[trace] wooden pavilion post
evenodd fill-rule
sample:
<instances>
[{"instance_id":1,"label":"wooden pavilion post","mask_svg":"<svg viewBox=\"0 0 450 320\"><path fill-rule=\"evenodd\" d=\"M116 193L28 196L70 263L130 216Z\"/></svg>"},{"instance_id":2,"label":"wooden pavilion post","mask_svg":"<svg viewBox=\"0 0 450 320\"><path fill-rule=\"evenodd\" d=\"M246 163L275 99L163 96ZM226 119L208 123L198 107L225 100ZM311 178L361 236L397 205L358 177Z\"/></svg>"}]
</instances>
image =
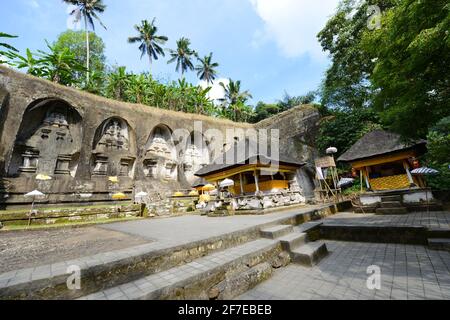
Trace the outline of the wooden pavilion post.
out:
<instances>
[{"instance_id":1,"label":"wooden pavilion post","mask_svg":"<svg viewBox=\"0 0 450 320\"><path fill-rule=\"evenodd\" d=\"M239 175L240 179L240 183L241 195L244 195L244 187L243 176L241 172Z\"/></svg>"},{"instance_id":2,"label":"wooden pavilion post","mask_svg":"<svg viewBox=\"0 0 450 320\"><path fill-rule=\"evenodd\" d=\"M256 192L259 192L260 191L259 184L259 178L257 170L254 170L254 176L255 180Z\"/></svg>"}]
</instances>

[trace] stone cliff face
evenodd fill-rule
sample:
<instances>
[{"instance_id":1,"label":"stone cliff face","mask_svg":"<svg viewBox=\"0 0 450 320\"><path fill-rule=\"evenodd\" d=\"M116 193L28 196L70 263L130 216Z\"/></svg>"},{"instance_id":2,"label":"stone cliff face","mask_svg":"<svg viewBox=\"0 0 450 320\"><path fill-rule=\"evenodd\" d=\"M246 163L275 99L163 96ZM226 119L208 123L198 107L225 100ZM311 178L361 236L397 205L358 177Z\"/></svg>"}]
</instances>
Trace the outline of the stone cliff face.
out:
<instances>
[{"instance_id":1,"label":"stone cliff face","mask_svg":"<svg viewBox=\"0 0 450 320\"><path fill-rule=\"evenodd\" d=\"M47 194L46 202L51 203L103 202L110 201L112 192L123 192L131 198L133 192L146 191L153 197L163 197L177 189L188 189L195 179L194 172L209 163L231 144L240 139L250 129L278 129L280 133L280 152L299 160L312 163L315 155L314 140L319 119L318 111L308 106L298 107L254 125L240 123L198 115L188 114L110 100L19 73L0 65L0 203L7 205L27 204L31 201L22 195L37 188ZM308 168L298 174L307 197L312 193L313 183Z\"/></svg>"}]
</instances>

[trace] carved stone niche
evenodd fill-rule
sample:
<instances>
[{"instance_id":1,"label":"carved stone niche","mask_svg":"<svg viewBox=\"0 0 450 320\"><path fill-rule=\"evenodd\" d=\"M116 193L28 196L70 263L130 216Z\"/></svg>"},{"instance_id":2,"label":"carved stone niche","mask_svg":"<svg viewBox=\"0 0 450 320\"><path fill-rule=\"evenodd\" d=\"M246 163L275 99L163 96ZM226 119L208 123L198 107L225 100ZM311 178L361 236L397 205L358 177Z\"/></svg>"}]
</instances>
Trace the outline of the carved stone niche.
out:
<instances>
[{"instance_id":1,"label":"carved stone niche","mask_svg":"<svg viewBox=\"0 0 450 320\"><path fill-rule=\"evenodd\" d=\"M118 119L112 119L106 123L102 129L102 133L100 138L97 144L96 149L103 152L119 150L129 151L130 146L128 134L128 129L127 125Z\"/></svg>"},{"instance_id":2,"label":"carved stone niche","mask_svg":"<svg viewBox=\"0 0 450 320\"><path fill-rule=\"evenodd\" d=\"M177 165L176 162L169 160L165 162L165 179L173 179L174 175L176 172Z\"/></svg>"},{"instance_id":3,"label":"carved stone niche","mask_svg":"<svg viewBox=\"0 0 450 320\"><path fill-rule=\"evenodd\" d=\"M25 111L14 147L13 155L9 169L9 175L23 174L68 175L75 176L77 166L79 158L78 156L81 148L81 117L77 111L64 101L56 99L46 99L33 102Z\"/></svg>"},{"instance_id":4,"label":"carved stone niche","mask_svg":"<svg viewBox=\"0 0 450 320\"><path fill-rule=\"evenodd\" d=\"M124 158L120 160L120 169L119 176L124 177L130 177L132 172L133 162L134 164L134 159L132 158Z\"/></svg>"},{"instance_id":5,"label":"carved stone niche","mask_svg":"<svg viewBox=\"0 0 450 320\"><path fill-rule=\"evenodd\" d=\"M96 155L95 158L94 162L93 175L96 176L106 176L108 172L108 157L106 156L100 155Z\"/></svg>"},{"instance_id":6,"label":"carved stone niche","mask_svg":"<svg viewBox=\"0 0 450 320\"><path fill-rule=\"evenodd\" d=\"M39 152L38 150L30 149L26 149L22 154L22 164L19 168L20 173L21 172L28 173L35 173L37 170L39 156Z\"/></svg>"},{"instance_id":7,"label":"carved stone niche","mask_svg":"<svg viewBox=\"0 0 450 320\"><path fill-rule=\"evenodd\" d=\"M70 164L72 160L72 156L70 155L59 155L57 161L56 168L54 173L58 175L71 175Z\"/></svg>"},{"instance_id":8,"label":"carved stone niche","mask_svg":"<svg viewBox=\"0 0 450 320\"><path fill-rule=\"evenodd\" d=\"M144 162L144 172L147 177L154 178L158 178L158 160L156 159L146 159Z\"/></svg>"},{"instance_id":9,"label":"carved stone niche","mask_svg":"<svg viewBox=\"0 0 450 320\"><path fill-rule=\"evenodd\" d=\"M170 129L162 125L155 128L147 143L143 164L144 164L144 172L146 176L154 179L173 180L177 180L177 172L176 149L172 139Z\"/></svg>"}]
</instances>

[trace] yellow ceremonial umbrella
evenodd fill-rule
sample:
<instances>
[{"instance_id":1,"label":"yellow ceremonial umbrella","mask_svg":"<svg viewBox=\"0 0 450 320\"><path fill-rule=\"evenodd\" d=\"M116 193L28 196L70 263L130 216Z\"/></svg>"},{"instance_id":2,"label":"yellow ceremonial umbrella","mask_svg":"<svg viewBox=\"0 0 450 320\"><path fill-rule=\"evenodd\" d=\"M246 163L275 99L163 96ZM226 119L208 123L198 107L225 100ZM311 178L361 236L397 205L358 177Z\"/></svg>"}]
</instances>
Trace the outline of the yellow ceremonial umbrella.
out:
<instances>
[{"instance_id":1,"label":"yellow ceremonial umbrella","mask_svg":"<svg viewBox=\"0 0 450 320\"><path fill-rule=\"evenodd\" d=\"M208 184L204 186L200 189L203 191L211 191L216 189L216 187L215 186L211 184Z\"/></svg>"},{"instance_id":2,"label":"yellow ceremonial umbrella","mask_svg":"<svg viewBox=\"0 0 450 320\"><path fill-rule=\"evenodd\" d=\"M199 195L197 190L192 190L189 194L189 196L198 196Z\"/></svg>"},{"instance_id":3,"label":"yellow ceremonial umbrella","mask_svg":"<svg viewBox=\"0 0 450 320\"><path fill-rule=\"evenodd\" d=\"M112 195L112 199L117 200L122 200L126 199L127 196L123 193L120 192Z\"/></svg>"},{"instance_id":4,"label":"yellow ceremonial umbrella","mask_svg":"<svg viewBox=\"0 0 450 320\"><path fill-rule=\"evenodd\" d=\"M118 177L114 176L115 177L109 177L108 180L113 183L118 183L119 181L118 182Z\"/></svg>"},{"instance_id":5,"label":"yellow ceremonial umbrella","mask_svg":"<svg viewBox=\"0 0 450 320\"><path fill-rule=\"evenodd\" d=\"M43 181L53 180L51 179L53 178L49 176L44 174L39 174L36 176L36 180Z\"/></svg>"}]
</instances>

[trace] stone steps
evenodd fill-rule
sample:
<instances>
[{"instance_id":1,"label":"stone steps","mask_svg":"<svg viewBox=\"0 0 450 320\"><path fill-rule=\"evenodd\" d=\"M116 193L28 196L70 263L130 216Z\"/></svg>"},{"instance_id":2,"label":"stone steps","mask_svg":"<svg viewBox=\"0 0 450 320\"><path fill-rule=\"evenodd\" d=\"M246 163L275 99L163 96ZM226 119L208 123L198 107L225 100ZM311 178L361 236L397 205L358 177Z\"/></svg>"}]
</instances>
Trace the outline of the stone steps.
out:
<instances>
[{"instance_id":1,"label":"stone steps","mask_svg":"<svg viewBox=\"0 0 450 320\"><path fill-rule=\"evenodd\" d=\"M310 232L322 225L322 222L310 222L294 228L291 226L277 226L261 230L261 234L267 238L280 240L282 249L289 253L292 262L311 267L319 263L321 259L327 255L328 251L326 245L323 241L309 242L307 232Z\"/></svg>"},{"instance_id":2,"label":"stone steps","mask_svg":"<svg viewBox=\"0 0 450 320\"><path fill-rule=\"evenodd\" d=\"M273 267L266 261L280 253L279 241L267 239L259 239L239 246L209 255L186 264L144 277L134 281L101 291L79 298L81 300L154 300L177 299L231 299L241 294L270 277Z\"/></svg>"},{"instance_id":3,"label":"stone steps","mask_svg":"<svg viewBox=\"0 0 450 320\"><path fill-rule=\"evenodd\" d=\"M293 230L294 230L292 225L279 225L277 226L261 229L260 233L263 238L272 239L280 238L281 237L293 232Z\"/></svg>"},{"instance_id":4,"label":"stone steps","mask_svg":"<svg viewBox=\"0 0 450 320\"><path fill-rule=\"evenodd\" d=\"M281 243L282 249L289 252L302 245L306 244L308 240L307 238L307 234L305 233L294 233L287 235L278 239Z\"/></svg>"},{"instance_id":5,"label":"stone steps","mask_svg":"<svg viewBox=\"0 0 450 320\"><path fill-rule=\"evenodd\" d=\"M328 253L328 251L325 242L321 241L317 241L315 242L307 243L291 251L291 258L292 262L311 267L319 263L321 259L323 259Z\"/></svg>"},{"instance_id":6,"label":"stone steps","mask_svg":"<svg viewBox=\"0 0 450 320\"><path fill-rule=\"evenodd\" d=\"M399 201L386 201L381 203L381 208L402 208L403 206L401 202Z\"/></svg>"},{"instance_id":7,"label":"stone steps","mask_svg":"<svg viewBox=\"0 0 450 320\"><path fill-rule=\"evenodd\" d=\"M402 201L402 197L399 195L394 195L390 196L385 196L381 197L381 202L400 202Z\"/></svg>"},{"instance_id":8,"label":"stone steps","mask_svg":"<svg viewBox=\"0 0 450 320\"><path fill-rule=\"evenodd\" d=\"M397 215L408 214L408 212L407 208L401 207L397 207L399 208L380 208L376 209L376 214L379 215Z\"/></svg>"},{"instance_id":9,"label":"stone steps","mask_svg":"<svg viewBox=\"0 0 450 320\"><path fill-rule=\"evenodd\" d=\"M450 239L446 238L431 238L433 239L428 239L428 244L431 249L436 250L449 251L450 253Z\"/></svg>"}]
</instances>

